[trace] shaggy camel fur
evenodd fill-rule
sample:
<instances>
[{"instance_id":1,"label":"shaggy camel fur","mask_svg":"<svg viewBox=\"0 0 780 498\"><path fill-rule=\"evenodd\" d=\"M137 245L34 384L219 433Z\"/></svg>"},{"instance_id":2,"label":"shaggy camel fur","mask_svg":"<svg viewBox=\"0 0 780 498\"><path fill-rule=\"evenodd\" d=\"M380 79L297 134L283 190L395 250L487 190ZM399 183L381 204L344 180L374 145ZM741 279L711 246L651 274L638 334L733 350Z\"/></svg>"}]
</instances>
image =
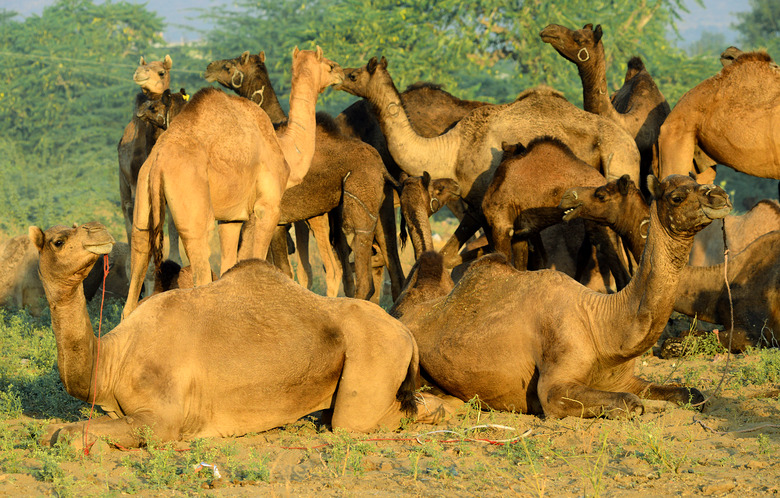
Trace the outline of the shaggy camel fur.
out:
<instances>
[{"instance_id":1,"label":"shaggy camel fur","mask_svg":"<svg viewBox=\"0 0 780 498\"><path fill-rule=\"evenodd\" d=\"M243 223L251 218L254 234L249 255L264 259L279 218L281 197L285 189L300 183L308 170L314 151L315 107L317 95L328 86L338 83L343 78L340 66L323 57L322 51L299 51L296 46L293 57L290 127L278 138L267 114L247 99L229 96L214 88L205 88L195 94L160 139L140 172L133 230L130 289L123 313L126 318L136 307L142 280L148 266L150 251L154 255L156 269L161 263L161 224L167 202L193 268L196 286L211 282L208 236L215 219L220 222L221 274L237 262L239 236ZM285 160L297 153L296 160Z\"/></svg>"},{"instance_id":2,"label":"shaggy camel fur","mask_svg":"<svg viewBox=\"0 0 780 498\"><path fill-rule=\"evenodd\" d=\"M716 75L707 79L686 93L678 102L662 126L659 138L660 164L660 175L685 174L692 170L692 157L696 144L719 164L727 165L738 171L759 177L780 179L780 128L774 124L780 117L780 70L766 52L747 52L737 57L732 64L726 66ZM708 170L705 177L714 177L714 170Z\"/></svg>"},{"instance_id":3,"label":"shaggy camel fur","mask_svg":"<svg viewBox=\"0 0 780 498\"><path fill-rule=\"evenodd\" d=\"M629 174L636 178L639 173L639 155L633 140L618 124L578 109L553 90L539 88L522 93L515 102L503 105L489 105L476 108L446 133L434 138L421 137L412 129L399 95L387 70L387 62L384 57L379 61L373 57L364 68L345 69L345 81L339 88L350 93L367 99L378 118L392 156L405 172L412 176L419 176L427 170L433 178L451 178L457 180L461 189L461 196L472 211L472 216L466 218L443 250L448 265L457 258L457 250L478 228L482 198L500 161L502 143L527 143L539 135L556 136L569 145L576 155L592 166L604 172L607 178Z\"/></svg>"},{"instance_id":4,"label":"shaggy camel fur","mask_svg":"<svg viewBox=\"0 0 780 498\"><path fill-rule=\"evenodd\" d=\"M407 311L398 318L409 327L418 343L422 370L442 389L465 401L477 395L484 405L495 409L544 414L549 417L615 415L643 412L641 397L684 403L704 400L697 389L653 384L634 376L634 360L656 343L670 315L678 281L696 232L711 222L726 215L732 209L726 193L715 185L700 185L687 176L674 175L660 181L653 178L647 182L654 197L647 246L635 276L622 291L609 295L592 292L559 272L547 270L531 272L514 270L501 255L489 255L475 262L449 294L414 305L399 303ZM437 282L421 283L417 285L435 287Z\"/></svg>"},{"instance_id":5,"label":"shaggy camel fur","mask_svg":"<svg viewBox=\"0 0 780 498\"><path fill-rule=\"evenodd\" d=\"M99 364L95 361L96 341L81 288L83 278L101 254L109 252L114 241L102 225L93 222L77 227L30 228L28 235L40 252L40 273L52 313L52 327L57 339L59 375L68 394L99 405L108 415L90 422L88 440L104 437L119 445L133 447L144 443L141 429L148 426L161 441L233 436L275 428L318 410L333 410L332 427L362 432L382 426L396 427L404 414L436 417L415 403L415 390L418 373L418 352L413 338L407 329L374 304L355 300L320 297L306 290L263 261L244 261L211 285L157 294L101 339ZM86 423L68 424L54 432L53 441L68 432L80 444ZM435 397L427 396L427 410L437 409Z\"/></svg>"},{"instance_id":6,"label":"shaggy camel fur","mask_svg":"<svg viewBox=\"0 0 780 498\"><path fill-rule=\"evenodd\" d=\"M27 308L31 316L40 316L44 309L44 289L38 274L38 252L26 234L10 239L0 246L0 307ZM129 246L125 243L116 243L109 255L109 272L105 280L106 297L124 299L127 294L129 281L126 270L126 261L129 257ZM104 270L102 264L93 268L84 280L84 293L87 300L92 300L96 295L100 298Z\"/></svg>"},{"instance_id":7,"label":"shaggy camel fur","mask_svg":"<svg viewBox=\"0 0 780 498\"><path fill-rule=\"evenodd\" d=\"M147 63L142 56L133 77L134 82L140 86L142 91L136 97L134 104L132 117L130 123L125 127L123 135L117 146L119 169L119 184L121 205L125 221L128 244L132 233L133 213L138 175L141 167L148 156L159 135L158 129L136 116L140 108L147 102L159 100L165 91L169 91L170 83L170 70L172 66L172 59L167 54L162 61L152 61ZM171 244L169 257L179 260L178 235L171 222L168 227Z\"/></svg>"},{"instance_id":8,"label":"shaggy camel fur","mask_svg":"<svg viewBox=\"0 0 780 498\"><path fill-rule=\"evenodd\" d=\"M395 232L395 215L392 205L393 180L386 171L377 152L360 141L342 136L329 115L317 113L316 146L309 172L301 184L286 191L282 198L280 225L310 220L326 270L327 295L335 297L338 292L341 268L337 265L330 243L328 218L322 216L338 207L343 223L335 235L337 246L348 251L347 244L343 237L351 238L355 258L355 284L346 253L339 253L343 268L347 269L344 279L345 294L351 297L379 299L379 289L372 289L371 264L372 242L376 237L390 274L394 299L400 291L403 279ZM203 76L209 81L215 81L245 97L258 102L275 123L281 123L276 133L284 133L287 118L279 103L267 72L264 51L256 55L245 52L241 56L231 59L212 61ZM275 264L292 276L286 249L286 227L277 229L273 250ZM298 244L299 259L308 263L307 244ZM296 226L296 243L307 238L308 233Z\"/></svg>"},{"instance_id":9,"label":"shaggy camel fur","mask_svg":"<svg viewBox=\"0 0 780 498\"><path fill-rule=\"evenodd\" d=\"M569 148L558 139L546 136L533 139L526 148L504 145L505 154L485 194L482 204L482 211L490 228L489 234L496 252L503 254L512 265L521 270L528 269L528 240L532 239L535 250L541 254L545 253L539 232L562 221L563 210L558 207L561 197L566 190L577 185L601 185L605 183L604 177L596 170L575 156ZM588 228L592 239L609 261L608 266L615 277L618 288L623 288L630 278L610 241L607 230L594 224ZM579 281L590 255L590 251L578 264L579 270L575 279ZM546 258L542 256L541 268L547 267Z\"/></svg>"},{"instance_id":10,"label":"shaggy camel fur","mask_svg":"<svg viewBox=\"0 0 780 498\"><path fill-rule=\"evenodd\" d=\"M734 333L732 348L736 351L743 351L748 345L775 344L780 338L780 247L780 231L760 232L740 230L742 225L756 225L749 220L745 221L740 218L751 217L749 213L742 216L728 216L723 219L730 248L728 275L734 310ZM635 257L639 259L646 244L646 227L649 221L650 210L636 186L630 179L624 177L598 188L578 187L567 191L560 204L567 210L567 219L580 217L610 226L623 236ZM685 266L678 287L674 310L710 322L729 326L731 322L728 292L724 283L724 263L705 267ZM727 346L727 337L720 337ZM755 237L739 238L746 235Z\"/></svg>"},{"instance_id":11,"label":"shaggy camel fur","mask_svg":"<svg viewBox=\"0 0 780 498\"><path fill-rule=\"evenodd\" d=\"M400 237L403 247L406 243L407 235L411 237L416 261L425 251L434 251L429 217L450 201L459 197L460 189L456 181L451 179L443 179L431 180L429 173L425 172L419 177L408 177L403 180L400 197L401 213Z\"/></svg>"}]
</instances>

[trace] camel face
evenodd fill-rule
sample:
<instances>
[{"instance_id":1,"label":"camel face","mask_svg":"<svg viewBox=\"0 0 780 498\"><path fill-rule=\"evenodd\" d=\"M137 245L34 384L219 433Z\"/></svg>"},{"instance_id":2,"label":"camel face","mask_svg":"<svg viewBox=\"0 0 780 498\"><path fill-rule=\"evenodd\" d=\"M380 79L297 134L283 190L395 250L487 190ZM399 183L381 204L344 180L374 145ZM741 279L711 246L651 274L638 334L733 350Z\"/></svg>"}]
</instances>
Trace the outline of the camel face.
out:
<instances>
[{"instance_id":1,"label":"camel face","mask_svg":"<svg viewBox=\"0 0 780 498\"><path fill-rule=\"evenodd\" d=\"M39 227L29 227L29 237L40 253L39 258L39 270L43 283L53 281L60 285L64 280L73 285L78 285L83 281L100 255L110 253L115 241L102 224L93 221L79 227L75 223L73 227L55 226L43 232ZM47 287L47 296L50 291Z\"/></svg>"},{"instance_id":2,"label":"camel face","mask_svg":"<svg viewBox=\"0 0 780 498\"><path fill-rule=\"evenodd\" d=\"M265 53L262 51L255 55L246 50L241 56L232 59L216 60L209 64L204 74L205 81L216 82L227 88L236 89L241 88L248 76L256 79L260 79L261 88L272 88L271 82L268 78L268 73L265 64Z\"/></svg>"},{"instance_id":3,"label":"camel face","mask_svg":"<svg viewBox=\"0 0 780 498\"><path fill-rule=\"evenodd\" d=\"M653 176L648 182L657 204L659 217L663 224L672 235L691 237L714 220L725 217L731 210L732 206L727 193L720 187L713 185L701 185L691 178L683 175L671 175L659 183Z\"/></svg>"},{"instance_id":4,"label":"camel face","mask_svg":"<svg viewBox=\"0 0 780 498\"><path fill-rule=\"evenodd\" d=\"M162 94L165 89L169 88L170 84L170 70L172 66L172 60L170 56L166 55L163 61L154 61L146 63L143 57L141 57L139 65L134 74L133 79L135 83L139 85L144 93L149 96L158 96Z\"/></svg>"},{"instance_id":5,"label":"camel face","mask_svg":"<svg viewBox=\"0 0 780 498\"><path fill-rule=\"evenodd\" d=\"M565 58L575 64L586 61L590 58L590 54L601 39L602 35L601 25L597 25L594 31L592 24L587 24L581 29L575 31L560 25L551 24L539 33L542 41L551 45Z\"/></svg>"},{"instance_id":6,"label":"camel face","mask_svg":"<svg viewBox=\"0 0 780 498\"><path fill-rule=\"evenodd\" d=\"M378 72L386 72L387 64L387 59L383 56L380 61L375 57L371 58L365 67L351 68L344 69L344 81L336 88L359 97L366 98L369 94L369 88L374 80L373 76Z\"/></svg>"},{"instance_id":7,"label":"camel face","mask_svg":"<svg viewBox=\"0 0 780 498\"><path fill-rule=\"evenodd\" d=\"M344 72L340 65L324 57L321 49L318 45L316 51L300 50L296 47L293 53L293 73L297 67L311 64L311 59L315 59L319 63L318 67L320 72L319 77L320 86L319 93L329 86L339 86L344 80Z\"/></svg>"},{"instance_id":8,"label":"camel face","mask_svg":"<svg viewBox=\"0 0 780 498\"><path fill-rule=\"evenodd\" d=\"M160 128L167 129L166 114L168 109L162 99L156 99L154 100L149 100L140 105L136 114L138 118L148 122ZM170 99L170 93L167 89L163 95L163 99L167 94Z\"/></svg>"},{"instance_id":9,"label":"camel face","mask_svg":"<svg viewBox=\"0 0 780 498\"><path fill-rule=\"evenodd\" d=\"M616 216L620 211L619 206L631 190L638 190L635 184L627 174L619 179L598 187L577 187L567 190L562 197L559 206L564 212L563 221L569 221L578 217L600 223L614 225L616 221Z\"/></svg>"}]
</instances>

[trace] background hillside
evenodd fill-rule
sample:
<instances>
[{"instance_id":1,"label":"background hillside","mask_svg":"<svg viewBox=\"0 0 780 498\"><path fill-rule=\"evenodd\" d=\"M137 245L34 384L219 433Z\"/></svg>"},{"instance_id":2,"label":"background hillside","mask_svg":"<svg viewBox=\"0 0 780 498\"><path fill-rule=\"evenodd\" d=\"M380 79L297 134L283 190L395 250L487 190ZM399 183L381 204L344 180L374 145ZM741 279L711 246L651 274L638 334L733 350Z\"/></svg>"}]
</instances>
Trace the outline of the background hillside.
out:
<instances>
[{"instance_id":1,"label":"background hillside","mask_svg":"<svg viewBox=\"0 0 780 498\"><path fill-rule=\"evenodd\" d=\"M577 28L591 21L603 25L611 91L621 86L629 56L640 55L672 105L686 91L719 70L718 53L733 42L745 49L763 47L780 54L780 4L771 0L728 3L712 0L685 11L689 3L682 0L647 0L518 2L495 0L425 2L420 0L312 0L307 2L234 0L227 6L199 0L151 5L135 2L96 3L90 0L4 1L0 16L0 157L0 237L24 233L29 224L45 226L98 219L120 234L122 225L119 204L116 145L129 119L136 88L131 79L140 55L151 61L169 54L173 57L172 88L184 87L191 93L208 84L200 76L210 60L237 56L245 50L265 52L277 94L286 107L290 76L290 53L295 45L305 49L320 44L328 57L348 67L363 64L373 55L385 55L390 61L389 69L400 89L420 79L444 84L447 90L462 98L504 103L529 86L544 83L563 91L572 102L581 106L581 85L575 67L538 39L538 32L550 22ZM745 201L777 195L777 184L741 178L723 167L718 179ZM329 90L322 95L317 108L336 114L355 99L345 93Z\"/></svg>"}]
</instances>

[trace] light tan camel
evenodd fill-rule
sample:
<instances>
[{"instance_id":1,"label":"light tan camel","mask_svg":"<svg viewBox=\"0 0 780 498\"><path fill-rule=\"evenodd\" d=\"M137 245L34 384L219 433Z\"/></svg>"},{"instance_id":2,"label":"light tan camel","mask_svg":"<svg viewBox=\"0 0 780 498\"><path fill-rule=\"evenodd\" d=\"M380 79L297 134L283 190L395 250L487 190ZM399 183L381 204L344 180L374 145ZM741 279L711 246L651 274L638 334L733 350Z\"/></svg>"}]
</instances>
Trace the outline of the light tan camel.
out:
<instances>
[{"instance_id":1,"label":"light tan camel","mask_svg":"<svg viewBox=\"0 0 780 498\"><path fill-rule=\"evenodd\" d=\"M732 64L726 66L717 74L707 79L686 93L678 102L662 126L659 138L660 172L662 176L673 174L686 174L692 170L692 159L696 143L709 156L719 164L727 165L738 171L758 177L780 179L780 127L774 123L780 122L780 69L765 52L746 52L736 58ZM714 178L714 169L699 173L701 178Z\"/></svg>"},{"instance_id":2,"label":"light tan camel","mask_svg":"<svg viewBox=\"0 0 780 498\"><path fill-rule=\"evenodd\" d=\"M743 224L755 225L749 213L742 216L726 216L723 220L726 226L727 242L730 247L728 274L734 310L734 333L732 348L736 351L744 350L748 345L775 344L780 340L780 250L780 231L749 231L740 229ZM624 238L635 257L639 259L646 244L646 233L650 210L633 181L625 177L597 188L579 187L569 190L562 198L561 207L567 210L567 219L584 218L612 227ZM674 310L692 317L696 316L705 321L730 326L731 320L728 293L725 284L724 263L705 267L685 266L677 290ZM727 336L720 338L727 345Z\"/></svg>"},{"instance_id":3,"label":"light tan camel","mask_svg":"<svg viewBox=\"0 0 780 498\"><path fill-rule=\"evenodd\" d=\"M236 436L282 426L317 410L333 410L332 427L365 433L381 426L396 427L404 414L422 414L424 420L436 419L437 400L432 396L423 396L428 406L416 404L415 389L418 373L417 347L409 331L372 302L321 297L305 290L264 261L244 261L211 285L163 293L152 297L101 340L98 367L95 338L81 288L83 278L101 254L109 252L114 241L102 225L94 222L78 227L29 228L29 236L40 253L40 273L52 313L52 327L58 341L58 370L67 393L86 401L95 401L108 415L90 422L87 443L102 436L119 445L133 447L144 443L141 429L148 426L158 440L167 441L206 437ZM53 430L53 441L68 432L81 444L85 421Z\"/></svg>"},{"instance_id":4,"label":"light tan camel","mask_svg":"<svg viewBox=\"0 0 780 498\"><path fill-rule=\"evenodd\" d=\"M220 221L221 273L233 266L238 259L238 241L243 222L251 220L254 235L248 255L264 259L279 218L281 198L284 190L300 183L307 172L314 152L315 106L318 94L327 87L341 82L342 72L338 65L323 57L322 51L299 51L296 46L293 55L290 124L285 134L278 138L266 113L250 100L228 95L214 88L206 88L196 93L161 137L139 174L132 242L131 283L123 314L125 319L136 307L142 280L148 266L150 251L154 256L156 269L162 263L161 224L167 202L193 269L196 286L211 282L208 236L215 220Z\"/></svg>"},{"instance_id":5,"label":"light tan camel","mask_svg":"<svg viewBox=\"0 0 780 498\"><path fill-rule=\"evenodd\" d=\"M697 389L653 384L634 375L634 360L657 342L671 313L677 285L695 233L713 220L725 216L732 209L726 193L719 186L698 184L687 176L675 175L660 181L653 178L647 182L654 197L646 249L633 280L621 292L606 295L590 291L561 273L548 270L530 272L514 270L501 255L489 255L475 262L449 294L422 303L398 303L406 312L398 318L409 327L418 343L421 368L441 389L465 401L477 395L483 404L494 409L543 414L549 417L615 415L643 412L641 397L682 403L703 401L703 397ZM434 288L439 284L434 280L417 284Z\"/></svg>"},{"instance_id":6,"label":"light tan camel","mask_svg":"<svg viewBox=\"0 0 780 498\"><path fill-rule=\"evenodd\" d=\"M44 289L38 274L38 252L26 233L10 239L0 246L0 307L19 308L26 308L32 316L40 316L45 307L44 296ZM106 298L124 299L127 294L129 279L126 272L126 261L129 257L129 245L122 242L115 244L109 255L109 272L105 279ZM102 296L103 276L103 264L94 267L84 280L84 293L87 300Z\"/></svg>"},{"instance_id":7,"label":"light tan camel","mask_svg":"<svg viewBox=\"0 0 780 498\"><path fill-rule=\"evenodd\" d=\"M284 227L277 230L272 247L274 263L292 276L286 249L287 225L308 220L313 231L325 266L327 295L336 297L343 275L345 296L379 301L379 288L372 288L371 271L372 242L376 239L390 274L394 299L399 294L403 283L403 273L398 253L395 231L395 215L392 204L394 180L389 176L376 150L361 141L343 136L328 114L317 113L316 146L309 172L301 184L286 191L282 198L280 222ZM247 52L233 59L217 60L209 64L204 75L208 81L214 81L259 104L277 125L277 134L284 134L288 125L287 117L280 105L267 71L264 52L255 55ZM296 246L300 260L308 263L308 231L297 225L296 230ZM343 221L332 236L339 250L340 265L332 251L329 222L325 214L339 208L333 216ZM350 247L354 254L354 272L348 262ZM345 237L352 243L347 245Z\"/></svg>"},{"instance_id":8,"label":"light tan camel","mask_svg":"<svg viewBox=\"0 0 780 498\"><path fill-rule=\"evenodd\" d=\"M636 179L639 174L639 155L633 140L619 125L607 119L578 109L552 89L538 88L524 92L513 103L501 105L488 105L476 108L445 134L432 138L421 137L412 128L395 86L387 70L387 60L383 57L380 61L373 57L365 67L346 69L344 83L338 88L368 100L378 118L390 152L403 171L412 176L420 176L427 170L433 178L451 178L457 180L461 189L461 196L474 212L471 218L467 217L443 250L447 262L456 257L457 250L477 229L482 198L502 157L501 143L528 143L539 135L555 136L567 144L578 157L604 173L607 178L629 174Z\"/></svg>"},{"instance_id":9,"label":"light tan camel","mask_svg":"<svg viewBox=\"0 0 780 498\"><path fill-rule=\"evenodd\" d=\"M136 96L131 120L125 128L123 135L117 146L119 169L119 184L121 205L125 221L128 244L132 233L133 213L135 196L138 174L143 163L148 156L159 135L159 130L137 116L138 112L145 103L160 99L165 91L169 91L172 60L167 54L162 61L152 61L147 63L142 56L133 77L134 82L140 86L142 91ZM171 245L169 256L179 261L178 236L172 223L168 226Z\"/></svg>"}]
</instances>

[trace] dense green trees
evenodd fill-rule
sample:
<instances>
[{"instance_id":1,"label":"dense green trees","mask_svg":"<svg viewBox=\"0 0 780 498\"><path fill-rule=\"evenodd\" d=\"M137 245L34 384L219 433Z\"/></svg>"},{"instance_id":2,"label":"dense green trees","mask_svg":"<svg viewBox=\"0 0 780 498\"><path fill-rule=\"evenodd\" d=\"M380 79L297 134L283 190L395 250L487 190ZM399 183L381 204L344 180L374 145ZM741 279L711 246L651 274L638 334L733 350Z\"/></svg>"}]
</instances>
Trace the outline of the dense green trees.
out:
<instances>
[{"instance_id":1,"label":"dense green trees","mask_svg":"<svg viewBox=\"0 0 780 498\"><path fill-rule=\"evenodd\" d=\"M173 56L172 88L185 87L191 94L206 84L200 76L210 59L235 57L244 51L266 51L272 78L284 106L289 91L291 50L297 45L303 49L321 45L327 56L345 66L362 65L373 55L386 55L399 88L419 80L437 81L459 97L504 103L531 85L545 83L560 89L576 104L581 103L581 87L575 68L539 39L538 32L550 22L578 28L588 22L603 25L610 87L615 90L622 82L626 62L631 55L641 55L663 92L673 104L684 92L719 69L717 58L710 53L689 57L668 38L683 7L683 0L475 0L471 2L418 0L237 0L226 6L202 12L214 25L201 42L187 45L169 45L161 38L162 20L143 6L121 1L96 4L95 0L59 0L40 15L22 19L0 9L0 175L0 235L22 233L30 223L45 225L99 218L120 230L115 146L129 117L137 87L130 80L141 54L150 60ZM754 11L743 15L737 27L743 35L745 48L778 47L778 6L770 0L753 0ZM336 114L355 98L331 89L322 95L320 108Z\"/></svg>"}]
</instances>

